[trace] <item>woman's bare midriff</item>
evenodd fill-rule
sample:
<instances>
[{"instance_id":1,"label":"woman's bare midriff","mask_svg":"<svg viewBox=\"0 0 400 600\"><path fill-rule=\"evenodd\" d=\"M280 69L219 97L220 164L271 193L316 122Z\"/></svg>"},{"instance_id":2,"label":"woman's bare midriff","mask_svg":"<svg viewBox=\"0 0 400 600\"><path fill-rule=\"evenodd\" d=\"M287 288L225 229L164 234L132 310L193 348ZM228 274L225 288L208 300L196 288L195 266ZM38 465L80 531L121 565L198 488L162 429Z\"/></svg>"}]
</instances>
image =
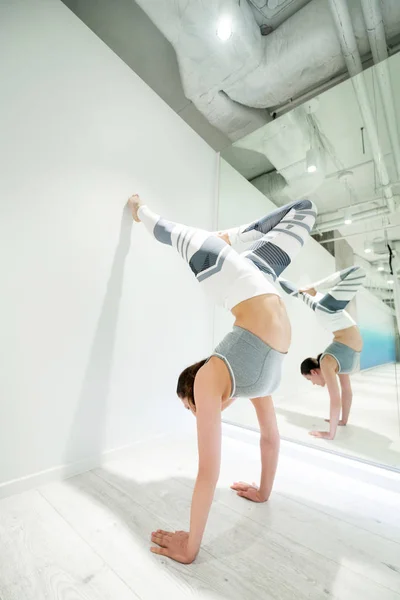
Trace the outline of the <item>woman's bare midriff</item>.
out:
<instances>
[{"instance_id":1,"label":"woman's bare midriff","mask_svg":"<svg viewBox=\"0 0 400 600\"><path fill-rule=\"evenodd\" d=\"M354 325L354 326L334 332L334 341L341 343L349 347L353 350L360 353L363 347L363 343L361 335L358 327Z\"/></svg>"},{"instance_id":2,"label":"woman's bare midriff","mask_svg":"<svg viewBox=\"0 0 400 600\"><path fill-rule=\"evenodd\" d=\"M291 339L291 326L284 303L280 297L274 294L264 294L244 301L234 307L231 311L235 318L235 325L249 331L258 337L264 342L279 352L286 353L290 347Z\"/></svg>"}]
</instances>

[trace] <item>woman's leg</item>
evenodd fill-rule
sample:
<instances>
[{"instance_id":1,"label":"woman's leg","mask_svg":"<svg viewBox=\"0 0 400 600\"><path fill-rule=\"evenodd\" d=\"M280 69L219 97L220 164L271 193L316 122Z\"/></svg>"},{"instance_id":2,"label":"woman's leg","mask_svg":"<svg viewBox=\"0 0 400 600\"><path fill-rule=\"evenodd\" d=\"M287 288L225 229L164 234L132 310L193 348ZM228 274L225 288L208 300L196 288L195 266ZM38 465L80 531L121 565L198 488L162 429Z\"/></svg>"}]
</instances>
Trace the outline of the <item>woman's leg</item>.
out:
<instances>
[{"instance_id":1,"label":"woman's leg","mask_svg":"<svg viewBox=\"0 0 400 600\"><path fill-rule=\"evenodd\" d=\"M229 237L243 242L254 241L251 247L241 255L249 260L261 271L270 276L275 280L291 263L303 246L315 223L317 212L315 205L309 200L298 200L278 209L249 225L236 228L235 234L228 232Z\"/></svg>"},{"instance_id":2,"label":"woman's leg","mask_svg":"<svg viewBox=\"0 0 400 600\"><path fill-rule=\"evenodd\" d=\"M330 289L321 299L315 300L308 294L299 290L293 283L283 279L279 279L279 283L286 293L301 299L313 310L320 310L331 313L344 310L360 288L364 285L366 274L363 268L358 266L353 266L336 273L308 287L320 292Z\"/></svg>"},{"instance_id":3,"label":"woman's leg","mask_svg":"<svg viewBox=\"0 0 400 600\"><path fill-rule=\"evenodd\" d=\"M365 270L361 267L357 266L353 266L339 272L328 278L328 283L324 280L315 284L314 287L317 291L322 291L327 289L324 285L333 285L329 292L322 297L319 301L320 306L335 312L345 309L350 301L352 300L360 288L364 286L366 275Z\"/></svg>"},{"instance_id":4,"label":"woman's leg","mask_svg":"<svg viewBox=\"0 0 400 600\"><path fill-rule=\"evenodd\" d=\"M160 242L171 246L175 248L181 256L189 265L192 271L199 281L211 276L220 270L225 256L228 252L236 253L232 248L221 239L207 231L187 226L167 220L154 213L145 205L141 205L137 212L139 219L146 227L149 232Z\"/></svg>"},{"instance_id":5,"label":"woman's leg","mask_svg":"<svg viewBox=\"0 0 400 600\"><path fill-rule=\"evenodd\" d=\"M227 296L233 281L241 278L250 267L249 260L253 270L255 265L259 271L270 275L274 280L290 263L292 258L301 249L315 222L316 210L312 202L305 200L292 203L275 211L250 225L239 228L243 234L249 233L253 240L259 240L246 252L239 255L232 247L221 238L221 234L215 234L169 221L152 212L147 206L141 205L138 197L132 197L129 202L132 209L134 219L142 222L153 236L162 243L175 247L188 264L199 282L205 282L205 287L217 303L229 304ZM271 284L271 290L265 293L277 293Z\"/></svg>"}]
</instances>

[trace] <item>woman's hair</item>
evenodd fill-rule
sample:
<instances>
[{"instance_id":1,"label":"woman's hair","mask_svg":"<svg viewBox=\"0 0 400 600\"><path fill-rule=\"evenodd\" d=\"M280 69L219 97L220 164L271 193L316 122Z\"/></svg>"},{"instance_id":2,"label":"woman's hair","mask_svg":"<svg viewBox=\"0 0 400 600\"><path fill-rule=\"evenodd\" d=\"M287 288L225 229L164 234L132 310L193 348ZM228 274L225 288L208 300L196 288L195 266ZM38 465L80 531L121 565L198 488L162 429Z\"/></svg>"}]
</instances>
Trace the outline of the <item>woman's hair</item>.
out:
<instances>
[{"instance_id":1,"label":"woman's hair","mask_svg":"<svg viewBox=\"0 0 400 600\"><path fill-rule=\"evenodd\" d=\"M207 359L204 359L186 368L179 376L176 390L178 397L182 399L187 398L195 407L194 390L194 383L197 373L200 369L207 361Z\"/></svg>"},{"instance_id":2,"label":"woman's hair","mask_svg":"<svg viewBox=\"0 0 400 600\"><path fill-rule=\"evenodd\" d=\"M302 376L303 375L308 375L310 374L312 370L319 369L320 367L320 362L322 355L322 353L317 356L317 358L313 358L311 357L306 359L301 363L301 367L300 367Z\"/></svg>"}]
</instances>

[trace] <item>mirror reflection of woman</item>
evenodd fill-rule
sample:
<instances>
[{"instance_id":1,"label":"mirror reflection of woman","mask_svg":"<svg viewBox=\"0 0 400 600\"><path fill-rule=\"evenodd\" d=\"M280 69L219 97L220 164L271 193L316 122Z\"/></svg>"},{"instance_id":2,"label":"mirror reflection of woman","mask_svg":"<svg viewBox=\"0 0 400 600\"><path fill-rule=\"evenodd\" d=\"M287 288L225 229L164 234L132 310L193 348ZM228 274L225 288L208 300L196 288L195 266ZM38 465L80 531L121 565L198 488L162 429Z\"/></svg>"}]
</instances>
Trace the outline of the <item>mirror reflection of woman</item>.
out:
<instances>
[{"instance_id":1,"label":"mirror reflection of woman","mask_svg":"<svg viewBox=\"0 0 400 600\"><path fill-rule=\"evenodd\" d=\"M299 290L290 282L282 279L279 280L282 287L287 293L300 299L315 312L316 318L323 328L333 333L333 342L316 358L306 358L301 364L301 374L314 385L327 387L330 399L330 418L326 420L329 424L329 431L310 431L311 436L331 440L335 438L337 427L347 425L352 403L352 392L350 375L360 370L360 356L363 345L362 337L356 323L345 309L357 292L364 284L366 275L364 270L357 266L352 266L306 288ZM324 296L321 292L329 290Z\"/></svg>"},{"instance_id":2,"label":"mirror reflection of woman","mask_svg":"<svg viewBox=\"0 0 400 600\"><path fill-rule=\"evenodd\" d=\"M291 339L291 328L284 304L274 283L302 247L315 222L316 210L311 200L301 200L280 208L252 223L217 234L168 221L153 212L141 202L138 196L133 196L128 200L134 220L141 222L157 241L175 248L188 264L201 286L208 296L231 312L235 318L234 327L217 346L210 356L184 370L178 380L177 393L182 403L196 415L199 459L198 473L191 504L190 531L169 532L160 530L152 532L153 552L167 556L181 563L192 563L199 550L219 475L221 450L221 412L238 396L251 399L260 424L261 474L260 486L238 483L231 486L240 496L256 502L265 502L271 493L279 455L279 435L271 395L280 384L282 363L289 348ZM252 244L246 252L239 254L231 246L238 241ZM160 311L164 307L160 298Z\"/></svg>"}]
</instances>

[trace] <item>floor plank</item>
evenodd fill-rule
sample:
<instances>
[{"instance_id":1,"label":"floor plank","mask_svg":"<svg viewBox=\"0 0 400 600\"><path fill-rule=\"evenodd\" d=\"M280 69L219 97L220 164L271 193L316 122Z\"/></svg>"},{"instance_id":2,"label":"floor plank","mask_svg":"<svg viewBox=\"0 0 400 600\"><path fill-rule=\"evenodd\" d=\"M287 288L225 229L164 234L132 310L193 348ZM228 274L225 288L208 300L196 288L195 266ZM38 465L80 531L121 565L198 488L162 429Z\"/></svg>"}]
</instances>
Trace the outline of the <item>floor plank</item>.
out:
<instances>
[{"instance_id":1,"label":"floor plank","mask_svg":"<svg viewBox=\"0 0 400 600\"><path fill-rule=\"evenodd\" d=\"M0 501L0 597L6 600L113 600L138 600L138 596L128 587L68 525L37 491L33 491Z\"/></svg>"},{"instance_id":2,"label":"floor plank","mask_svg":"<svg viewBox=\"0 0 400 600\"><path fill-rule=\"evenodd\" d=\"M162 515L152 514L145 500L142 507L129 496L92 473L87 473L63 483L53 484L42 489L42 492L48 500L96 551L137 593L144 600L159 598L171 598L182 600L190 598L213 599L254 597L254 587L250 582L244 581L233 570L221 568L218 560L204 551L199 561L189 567L153 555L149 552L151 531L158 528L171 528L172 522L170 518L174 508L170 506L170 512L164 510ZM274 598L265 592L265 599Z\"/></svg>"},{"instance_id":3,"label":"floor plank","mask_svg":"<svg viewBox=\"0 0 400 600\"><path fill-rule=\"evenodd\" d=\"M228 567L241 575L244 580L250 578L258 590L267 589L277 598L316 598L330 597L349 600L359 596L365 599L385 598L390 599L400 597L393 589L388 589L386 579L381 586L366 577L367 568L363 568L360 573L344 566L343 549L333 560L320 553L315 552L302 543L298 543L289 537L266 526L261 526L245 514L234 511L217 501L213 506L204 542L204 548L214 555L220 564ZM124 468L118 472L113 464L113 469L108 468L95 471L98 475L121 491L128 494L135 502L146 503L148 509L168 520L175 529L182 528L182 519L187 520L190 507L191 491L188 485L177 479L167 479L146 484L139 483L128 476ZM237 497L233 496L238 506L243 506L243 501ZM250 504L248 509L253 511L261 508Z\"/></svg>"},{"instance_id":4,"label":"floor plank","mask_svg":"<svg viewBox=\"0 0 400 600\"><path fill-rule=\"evenodd\" d=\"M330 455L311 450L308 451L318 457L314 464L303 461L300 447L299 452L300 460L293 456L287 456L282 451L274 488L274 495L279 494L310 508L400 544L400 494L383 488L373 482L359 480L352 475L357 469L357 463L343 459L343 464L348 463L354 466L348 473L343 467L343 474L331 460ZM131 463L130 472L139 481L161 478L167 475L185 479L194 477L198 461L195 431L192 437L167 438L144 448L133 449L126 459L125 464ZM223 441L222 464L219 486L224 489L236 480L255 481L259 480L260 468L260 454L257 446L224 437Z\"/></svg>"},{"instance_id":5,"label":"floor plank","mask_svg":"<svg viewBox=\"0 0 400 600\"><path fill-rule=\"evenodd\" d=\"M355 600L400 600L400 534L399 495L395 491L397 485L382 489L374 482L353 477L354 470L333 468L332 458L305 462L301 455L282 453L274 495L267 504L257 505L239 498L228 488L234 479L257 480L260 461L258 447L224 436L221 476L200 556L193 565L185 566L149 553L150 534L155 528L186 529L189 519L191 497L197 466L196 438L173 436L137 446L122 459L111 461L101 468L0 502L0 600L153 600L157 598L212 600L259 598L263 600Z\"/></svg>"},{"instance_id":6,"label":"floor plank","mask_svg":"<svg viewBox=\"0 0 400 600\"><path fill-rule=\"evenodd\" d=\"M321 487L321 478L326 476L319 471L314 472L314 483L307 482L308 498L298 497L293 493L299 471L303 481L305 476L301 473L303 465L294 465L289 460L292 476L288 481L281 473L289 467L287 457L281 461L279 478L284 479L267 505L255 505L237 497L229 488L235 477L253 480L257 475L254 471L254 462L259 463L258 449L248 448L248 444L224 439L224 462L215 499L237 512L332 560L340 563L345 561L354 572L365 575L373 581L394 590L400 590L400 535L396 535L396 523L399 517L399 495L372 487L369 496L353 481L354 491L348 484L344 493L353 497L352 507L356 501L360 503L359 512L366 512L365 503L369 512L362 517L358 516L354 525L354 516L344 508L328 506L332 495L337 493L337 481L327 478L332 487L324 487L325 501L315 502L316 488ZM149 474L156 480L167 479L168 473L176 481L192 486L196 462L191 441L179 442L175 441L147 448L144 460L138 460L134 453L124 461L109 463L108 471L124 478L134 479L145 488L149 486ZM386 520L384 533L389 528L389 537L382 536L382 529L378 521L377 515ZM161 487L160 495L166 494L168 489ZM102 476L101 470L97 473Z\"/></svg>"}]
</instances>

